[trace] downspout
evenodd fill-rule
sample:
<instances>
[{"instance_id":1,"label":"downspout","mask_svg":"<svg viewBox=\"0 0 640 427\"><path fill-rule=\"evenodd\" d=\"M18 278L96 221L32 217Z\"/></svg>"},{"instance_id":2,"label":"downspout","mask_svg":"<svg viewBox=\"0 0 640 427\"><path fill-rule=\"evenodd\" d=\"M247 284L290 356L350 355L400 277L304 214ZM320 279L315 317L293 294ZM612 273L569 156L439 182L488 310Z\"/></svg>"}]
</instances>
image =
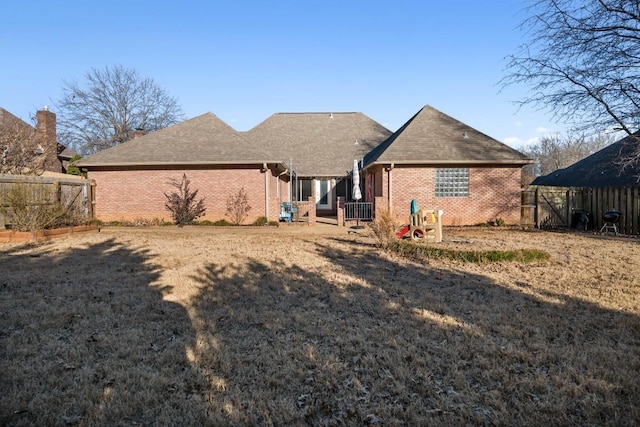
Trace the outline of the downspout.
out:
<instances>
[{"instance_id":1,"label":"downspout","mask_svg":"<svg viewBox=\"0 0 640 427\"><path fill-rule=\"evenodd\" d=\"M279 200L281 200L280 187L280 183L281 177L287 173L288 173L289 169L285 169L284 171L279 174L278 175L276 178L276 184L277 196Z\"/></svg>"},{"instance_id":2,"label":"downspout","mask_svg":"<svg viewBox=\"0 0 640 427\"><path fill-rule=\"evenodd\" d=\"M393 213L393 186L392 171L394 168L394 163L391 163L389 167L387 168L388 176L388 208L390 213Z\"/></svg>"}]
</instances>

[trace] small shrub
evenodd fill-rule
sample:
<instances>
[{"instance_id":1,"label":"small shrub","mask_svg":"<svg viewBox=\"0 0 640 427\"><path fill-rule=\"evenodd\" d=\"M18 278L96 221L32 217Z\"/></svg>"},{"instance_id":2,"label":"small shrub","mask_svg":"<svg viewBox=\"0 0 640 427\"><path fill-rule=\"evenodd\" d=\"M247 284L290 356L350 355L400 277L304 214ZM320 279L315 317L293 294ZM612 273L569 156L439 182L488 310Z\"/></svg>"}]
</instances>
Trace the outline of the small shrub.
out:
<instances>
[{"instance_id":1,"label":"small shrub","mask_svg":"<svg viewBox=\"0 0 640 427\"><path fill-rule=\"evenodd\" d=\"M494 220L494 225L500 227L504 227L506 224L504 220L505 219L500 218L496 218L495 222Z\"/></svg>"},{"instance_id":2,"label":"small shrub","mask_svg":"<svg viewBox=\"0 0 640 427\"><path fill-rule=\"evenodd\" d=\"M77 162L83 158L81 155L77 154L70 159L68 167L66 169L66 173L71 175L82 176L86 178L86 173L81 170L76 164Z\"/></svg>"},{"instance_id":3,"label":"small shrub","mask_svg":"<svg viewBox=\"0 0 640 427\"><path fill-rule=\"evenodd\" d=\"M387 249L397 240L395 234L400 224L396 217L392 215L391 211L387 209L376 214L375 220L368 225L373 233L379 247Z\"/></svg>"},{"instance_id":4,"label":"small shrub","mask_svg":"<svg viewBox=\"0 0 640 427\"><path fill-rule=\"evenodd\" d=\"M34 231L78 224L80 220L60 203L54 200L54 196L49 186L37 183L15 182L4 192L0 196L0 212L11 218L11 228L17 231Z\"/></svg>"},{"instance_id":5,"label":"small shrub","mask_svg":"<svg viewBox=\"0 0 640 427\"><path fill-rule=\"evenodd\" d=\"M232 225L241 225L246 219L251 208L248 201L248 196L243 187L235 194L229 196L226 202L226 215L230 218Z\"/></svg>"},{"instance_id":6,"label":"small shrub","mask_svg":"<svg viewBox=\"0 0 640 427\"><path fill-rule=\"evenodd\" d=\"M227 226L232 225L225 219L221 219L216 221L211 225L216 226Z\"/></svg>"},{"instance_id":7,"label":"small shrub","mask_svg":"<svg viewBox=\"0 0 640 427\"><path fill-rule=\"evenodd\" d=\"M259 217L252 223L252 225L257 226L264 226L269 224L269 222L267 218L263 216Z\"/></svg>"},{"instance_id":8,"label":"small shrub","mask_svg":"<svg viewBox=\"0 0 640 427\"><path fill-rule=\"evenodd\" d=\"M203 220L198 222L198 225L203 226L212 226L215 224L212 221L208 220Z\"/></svg>"},{"instance_id":9,"label":"small shrub","mask_svg":"<svg viewBox=\"0 0 640 427\"><path fill-rule=\"evenodd\" d=\"M190 186L190 182L185 174L183 174L182 180L178 181L172 178L169 183L178 190L170 194L164 193L167 200L165 204L166 209L170 212L176 225L181 226L190 224L194 224L196 219L204 215L206 210L203 199L196 201L198 190L191 191Z\"/></svg>"}]
</instances>

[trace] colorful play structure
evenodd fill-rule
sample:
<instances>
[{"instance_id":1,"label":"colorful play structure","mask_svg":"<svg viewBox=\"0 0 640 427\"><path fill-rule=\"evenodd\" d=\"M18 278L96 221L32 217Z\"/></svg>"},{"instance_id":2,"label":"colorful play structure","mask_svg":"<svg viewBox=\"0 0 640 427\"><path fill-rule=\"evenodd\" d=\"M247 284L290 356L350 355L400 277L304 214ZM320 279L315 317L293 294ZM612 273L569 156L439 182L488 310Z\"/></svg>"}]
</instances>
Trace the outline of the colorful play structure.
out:
<instances>
[{"instance_id":1,"label":"colorful play structure","mask_svg":"<svg viewBox=\"0 0 640 427\"><path fill-rule=\"evenodd\" d=\"M438 242L442 241L442 220L443 211L435 209L419 209L415 198L411 203L411 211L409 224L401 226L396 232L396 237L400 239L408 237L417 242L429 241Z\"/></svg>"}]
</instances>

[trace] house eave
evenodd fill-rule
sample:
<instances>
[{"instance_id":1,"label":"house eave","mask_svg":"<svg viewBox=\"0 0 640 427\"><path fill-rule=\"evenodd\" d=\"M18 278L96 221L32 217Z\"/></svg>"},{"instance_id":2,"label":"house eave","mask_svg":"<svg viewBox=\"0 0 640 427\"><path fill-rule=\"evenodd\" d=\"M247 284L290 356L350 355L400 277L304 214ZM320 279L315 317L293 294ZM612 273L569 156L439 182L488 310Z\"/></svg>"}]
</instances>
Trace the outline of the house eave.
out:
<instances>
[{"instance_id":1,"label":"house eave","mask_svg":"<svg viewBox=\"0 0 640 427\"><path fill-rule=\"evenodd\" d=\"M94 168L101 168L116 167L120 168L125 167L165 167L169 166L174 167L187 166L191 167L196 166L217 166L226 165L235 166L244 165L261 167L265 164L273 164L287 167L283 161L273 160L257 160L255 161L184 161L178 162L172 161L160 162L156 161L152 162L78 162L76 166L87 169Z\"/></svg>"},{"instance_id":2,"label":"house eave","mask_svg":"<svg viewBox=\"0 0 640 427\"><path fill-rule=\"evenodd\" d=\"M512 165L518 165L522 166L535 163L535 160L526 160L521 160L422 160L424 161L416 160L384 161L376 161L366 164L363 168L368 168L372 166L376 166L401 165L405 166L410 165L432 165L436 166L441 165Z\"/></svg>"}]
</instances>

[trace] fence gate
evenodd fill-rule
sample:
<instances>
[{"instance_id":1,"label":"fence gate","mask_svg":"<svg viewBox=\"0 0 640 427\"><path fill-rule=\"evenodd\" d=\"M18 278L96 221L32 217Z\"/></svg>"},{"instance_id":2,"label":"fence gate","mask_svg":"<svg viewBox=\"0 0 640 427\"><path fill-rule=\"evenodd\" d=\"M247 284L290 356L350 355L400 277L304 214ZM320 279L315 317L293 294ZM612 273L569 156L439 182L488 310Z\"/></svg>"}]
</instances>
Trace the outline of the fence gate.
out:
<instances>
[{"instance_id":1,"label":"fence gate","mask_svg":"<svg viewBox=\"0 0 640 427\"><path fill-rule=\"evenodd\" d=\"M606 211L615 209L621 213L619 228L621 234L640 234L640 187L630 187L614 188L610 187L598 188L582 188L548 187L541 186L524 190L521 197L521 221L523 225L534 226L538 228L567 228L575 226L575 214L586 211L589 215L588 229L599 230L604 223L602 217Z\"/></svg>"},{"instance_id":2,"label":"fence gate","mask_svg":"<svg viewBox=\"0 0 640 427\"><path fill-rule=\"evenodd\" d=\"M4 211L8 212L8 217L4 218L9 224L11 220L10 207L4 199L14 185L22 186L28 199L26 203L33 206L42 205L50 205L54 203L59 203L69 212L87 221L94 219L94 212L95 194L93 184L91 180L68 177L27 176L0 174L0 214Z\"/></svg>"}]
</instances>

